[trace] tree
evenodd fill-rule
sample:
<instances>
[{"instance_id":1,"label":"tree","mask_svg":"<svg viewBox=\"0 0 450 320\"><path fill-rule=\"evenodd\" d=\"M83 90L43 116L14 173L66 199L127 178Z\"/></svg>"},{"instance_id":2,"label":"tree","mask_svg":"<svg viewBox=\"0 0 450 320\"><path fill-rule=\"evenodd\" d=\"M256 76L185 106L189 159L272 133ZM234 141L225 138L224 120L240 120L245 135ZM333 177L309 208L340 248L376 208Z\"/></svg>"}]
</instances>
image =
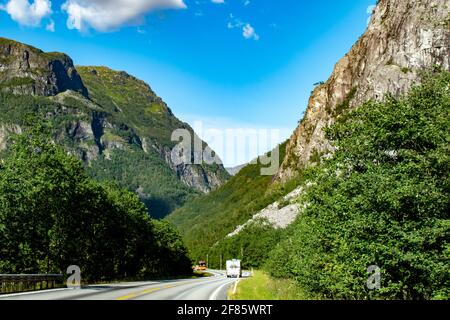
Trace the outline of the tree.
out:
<instances>
[{"instance_id":1,"label":"tree","mask_svg":"<svg viewBox=\"0 0 450 320\"><path fill-rule=\"evenodd\" d=\"M190 268L184 263L176 267L172 266L187 259L186 252L179 236L168 226L162 229L150 218L144 205L135 194L121 189L113 184L100 184L91 180L85 173L82 163L51 142L46 125L38 124L21 135L16 135L0 168L0 272L13 273L37 273L64 272L69 265L80 265L84 279L89 281L113 279L128 277L153 277L164 275L187 274Z\"/></svg>"}]
</instances>

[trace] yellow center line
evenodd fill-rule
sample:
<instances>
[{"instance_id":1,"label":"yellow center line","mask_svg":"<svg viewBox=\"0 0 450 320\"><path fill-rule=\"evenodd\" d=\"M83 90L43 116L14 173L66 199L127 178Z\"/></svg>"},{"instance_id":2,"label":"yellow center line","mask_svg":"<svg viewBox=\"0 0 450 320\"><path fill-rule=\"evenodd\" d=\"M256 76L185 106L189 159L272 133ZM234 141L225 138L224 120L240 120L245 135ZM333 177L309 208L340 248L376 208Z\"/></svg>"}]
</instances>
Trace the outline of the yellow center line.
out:
<instances>
[{"instance_id":1,"label":"yellow center line","mask_svg":"<svg viewBox=\"0 0 450 320\"><path fill-rule=\"evenodd\" d=\"M127 300L132 298L136 296L136 294L132 294L124 296L123 296L116 299L117 300Z\"/></svg>"},{"instance_id":2,"label":"yellow center line","mask_svg":"<svg viewBox=\"0 0 450 320\"><path fill-rule=\"evenodd\" d=\"M128 300L136 297L139 296L151 293L164 289L173 288L182 285L183 285L195 282L193 281L189 281L191 282L185 282L177 284L172 285L168 285L161 288L153 288L144 290L136 293L130 294L118 298L115 300Z\"/></svg>"}]
</instances>

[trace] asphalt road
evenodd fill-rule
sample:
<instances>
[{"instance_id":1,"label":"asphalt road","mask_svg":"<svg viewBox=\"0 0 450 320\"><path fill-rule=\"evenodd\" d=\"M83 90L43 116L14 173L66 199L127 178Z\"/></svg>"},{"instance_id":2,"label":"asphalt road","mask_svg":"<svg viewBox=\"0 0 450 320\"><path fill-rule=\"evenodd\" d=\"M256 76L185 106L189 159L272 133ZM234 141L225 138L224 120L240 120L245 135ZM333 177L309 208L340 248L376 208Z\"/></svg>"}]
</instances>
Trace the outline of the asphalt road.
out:
<instances>
[{"instance_id":1,"label":"asphalt road","mask_svg":"<svg viewBox=\"0 0 450 320\"><path fill-rule=\"evenodd\" d=\"M80 289L58 289L34 292L5 295L0 295L0 300L226 300L228 289L237 279L229 279L220 271L208 271L215 275L211 277L192 279L155 281L145 282L133 282L85 286Z\"/></svg>"}]
</instances>

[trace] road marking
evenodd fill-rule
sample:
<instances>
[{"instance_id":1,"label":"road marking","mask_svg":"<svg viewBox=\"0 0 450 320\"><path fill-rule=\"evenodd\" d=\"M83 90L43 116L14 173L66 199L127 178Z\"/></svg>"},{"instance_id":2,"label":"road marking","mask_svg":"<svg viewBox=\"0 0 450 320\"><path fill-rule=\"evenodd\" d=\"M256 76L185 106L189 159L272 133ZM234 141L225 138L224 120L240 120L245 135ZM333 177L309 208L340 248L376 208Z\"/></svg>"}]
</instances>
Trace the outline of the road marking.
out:
<instances>
[{"instance_id":1,"label":"road marking","mask_svg":"<svg viewBox=\"0 0 450 320\"><path fill-rule=\"evenodd\" d=\"M44 294L59 291L64 291L73 290L75 289L63 288L58 288L54 289L49 289L33 291L17 293L7 294L2 294L0 295L0 299L8 298L13 297L30 295L39 294Z\"/></svg>"},{"instance_id":2,"label":"road marking","mask_svg":"<svg viewBox=\"0 0 450 320\"><path fill-rule=\"evenodd\" d=\"M224 284L220 286L214 291L210 297L209 301L210 300L217 300L217 297L220 292L223 288L223 287L228 285L228 286L232 284L235 280L232 281L228 282L227 282Z\"/></svg>"},{"instance_id":3,"label":"road marking","mask_svg":"<svg viewBox=\"0 0 450 320\"><path fill-rule=\"evenodd\" d=\"M190 292L194 292L199 289L198 287L202 285L207 285L214 284L214 283L222 281L223 280L216 280L214 276L213 278L208 280L208 281L197 282L197 281L191 283L197 284L193 287L190 287L189 289L182 292L176 296L172 299L170 300L184 300L182 299L186 296L188 296L192 293Z\"/></svg>"},{"instance_id":4,"label":"road marking","mask_svg":"<svg viewBox=\"0 0 450 320\"><path fill-rule=\"evenodd\" d=\"M118 298L115 300L127 300L131 299L151 293L165 289L173 288L176 287L190 284L197 283L201 284L203 282L207 283L214 282L216 281L206 281L208 280L207 278L204 282L202 278L199 282L196 278L196 280L190 281L184 281L162 287L148 289L135 293L129 294Z\"/></svg>"},{"instance_id":5,"label":"road marking","mask_svg":"<svg viewBox=\"0 0 450 320\"><path fill-rule=\"evenodd\" d=\"M123 296L116 299L117 300L126 300L134 298L138 296L147 294L161 290L168 287L167 286L163 288L153 288L144 290L137 293L135 293Z\"/></svg>"},{"instance_id":6,"label":"road marking","mask_svg":"<svg viewBox=\"0 0 450 320\"><path fill-rule=\"evenodd\" d=\"M127 300L129 299L137 296L137 294L129 294L131 295L127 295L122 297L117 298L116 300Z\"/></svg>"},{"instance_id":7,"label":"road marking","mask_svg":"<svg viewBox=\"0 0 450 320\"><path fill-rule=\"evenodd\" d=\"M195 281L190 281L188 282L184 282L177 284L164 286L164 287L153 288L145 290L135 293L123 296L116 299L117 300L127 300L151 293L165 289L173 288L179 286L192 283Z\"/></svg>"}]
</instances>

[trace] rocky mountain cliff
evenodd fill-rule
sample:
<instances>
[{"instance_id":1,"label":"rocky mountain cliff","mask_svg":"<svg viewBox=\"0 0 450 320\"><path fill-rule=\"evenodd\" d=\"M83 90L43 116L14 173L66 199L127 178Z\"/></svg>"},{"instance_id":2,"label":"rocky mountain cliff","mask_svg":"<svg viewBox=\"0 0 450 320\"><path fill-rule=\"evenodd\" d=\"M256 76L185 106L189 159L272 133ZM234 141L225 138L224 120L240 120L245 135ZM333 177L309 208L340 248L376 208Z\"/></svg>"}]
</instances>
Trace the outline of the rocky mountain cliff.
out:
<instances>
[{"instance_id":1,"label":"rocky mountain cliff","mask_svg":"<svg viewBox=\"0 0 450 320\"><path fill-rule=\"evenodd\" d=\"M47 120L52 126L52 139L84 162L90 175L100 180L112 180L139 194L155 217L164 216L180 205L193 194L206 193L220 186L229 176L224 167L220 165L174 165L169 154L176 143L171 140L171 134L176 129L186 129L194 135L192 128L175 117L164 101L153 92L149 85L125 72L115 71L105 67L75 67L71 59L66 55L58 53L46 53L38 49L7 39L0 39L0 150L6 149L8 138L11 133L20 133L27 124L26 119L30 114Z\"/></svg>"},{"instance_id":2,"label":"rocky mountain cliff","mask_svg":"<svg viewBox=\"0 0 450 320\"><path fill-rule=\"evenodd\" d=\"M76 70L70 57L61 53L45 53L39 49L4 38L0 38L0 90L4 92L9 92L19 94L26 94L38 96L52 96L67 90L72 90L78 92L87 97L87 90Z\"/></svg>"},{"instance_id":3,"label":"rocky mountain cliff","mask_svg":"<svg viewBox=\"0 0 450 320\"><path fill-rule=\"evenodd\" d=\"M423 70L438 66L448 70L450 66L450 0L379 0L367 30L346 55L337 64L330 78L323 84L317 87L310 98L305 116L289 141L283 163L277 175L277 179L283 181L289 180L297 170L311 163L313 159L328 154L332 149L325 137L323 129L333 123L338 116L343 112L371 99L380 100L388 93L397 96L405 92L414 84L419 82Z\"/></svg>"}]
</instances>

